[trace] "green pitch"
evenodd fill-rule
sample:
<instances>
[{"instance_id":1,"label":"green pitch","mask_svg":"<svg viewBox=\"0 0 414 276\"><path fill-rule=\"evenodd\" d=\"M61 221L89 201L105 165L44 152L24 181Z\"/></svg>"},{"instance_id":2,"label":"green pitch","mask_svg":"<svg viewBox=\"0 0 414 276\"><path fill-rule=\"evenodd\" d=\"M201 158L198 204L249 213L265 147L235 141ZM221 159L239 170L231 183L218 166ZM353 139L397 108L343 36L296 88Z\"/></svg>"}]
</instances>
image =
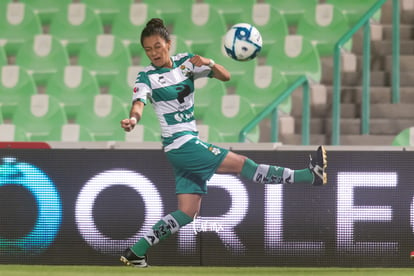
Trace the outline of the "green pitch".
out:
<instances>
[{"instance_id":1,"label":"green pitch","mask_svg":"<svg viewBox=\"0 0 414 276\"><path fill-rule=\"evenodd\" d=\"M344 275L358 275L365 276L369 275L382 276L380 275L389 276L394 275L399 276L410 275L414 275L414 269L408 268L308 268L286 267L182 267L160 266L143 269L138 269L129 267L101 266L50 266L28 265L0 265L0 275L5 276L47 276L51 275L64 276L103 276L107 275L116 276L120 275L124 276L133 275L146 276L144 275L157 276L177 275L181 276L192 275L203 276L238 275L236 276L249 275L257 276L266 275L287 275L291 276L300 275L325 275L329 276Z\"/></svg>"}]
</instances>

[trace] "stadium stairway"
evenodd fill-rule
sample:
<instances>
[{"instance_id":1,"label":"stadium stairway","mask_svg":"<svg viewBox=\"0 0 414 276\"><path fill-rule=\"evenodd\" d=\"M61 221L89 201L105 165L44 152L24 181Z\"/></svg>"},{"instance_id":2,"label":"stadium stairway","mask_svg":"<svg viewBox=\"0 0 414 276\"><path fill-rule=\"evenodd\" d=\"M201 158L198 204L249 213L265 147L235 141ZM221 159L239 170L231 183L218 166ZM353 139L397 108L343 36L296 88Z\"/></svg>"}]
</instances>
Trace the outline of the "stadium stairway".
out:
<instances>
[{"instance_id":1,"label":"stadium stairway","mask_svg":"<svg viewBox=\"0 0 414 276\"><path fill-rule=\"evenodd\" d=\"M408 0L408 5L401 4L400 47L400 104L391 104L392 76L392 2L388 1L383 6L381 19L371 31L372 38L371 45L371 90L370 135L361 135L362 69L362 31L358 31L353 38L353 46L351 54L356 58L356 71L350 72L342 72L341 105L341 145L391 145L394 137L404 129L414 125L414 2L411 6ZM331 144L332 114L333 57L323 57L322 61L322 86L326 92L326 98L312 103L311 110L311 144ZM302 100L301 91L295 91L292 98L293 104L292 113L295 123L294 134L281 134L278 139L285 144L301 144L301 110ZM269 128L270 123L265 122Z\"/></svg>"}]
</instances>

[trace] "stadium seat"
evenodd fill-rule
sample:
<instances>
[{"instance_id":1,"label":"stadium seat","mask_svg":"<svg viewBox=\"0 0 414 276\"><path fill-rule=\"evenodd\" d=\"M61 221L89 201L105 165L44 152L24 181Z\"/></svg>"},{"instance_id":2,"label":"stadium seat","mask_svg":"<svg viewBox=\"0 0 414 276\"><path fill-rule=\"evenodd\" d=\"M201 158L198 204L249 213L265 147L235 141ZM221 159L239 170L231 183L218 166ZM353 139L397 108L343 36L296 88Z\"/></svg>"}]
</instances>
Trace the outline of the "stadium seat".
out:
<instances>
[{"instance_id":1,"label":"stadium seat","mask_svg":"<svg viewBox=\"0 0 414 276\"><path fill-rule=\"evenodd\" d=\"M41 35L37 35L21 47L17 53L16 58L16 64L23 67L31 73L37 85L46 85L49 78L59 70L69 64L69 57L66 50L59 40L50 35L43 34Z\"/></svg>"},{"instance_id":2,"label":"stadium seat","mask_svg":"<svg viewBox=\"0 0 414 276\"><path fill-rule=\"evenodd\" d=\"M18 1L28 5L32 8L39 17L41 22L41 23L45 25L50 24L51 20L57 13L68 5L73 1L71 0L57 0L59 1L53 0L20 0Z\"/></svg>"},{"instance_id":3,"label":"stadium seat","mask_svg":"<svg viewBox=\"0 0 414 276\"><path fill-rule=\"evenodd\" d=\"M236 93L249 101L250 105L252 105L256 113L261 112L264 108L275 100L288 87L286 78L271 66L256 66L253 80L250 78L242 78L237 84L236 89ZM286 101L279 106L279 110L286 114L289 114L291 110L291 96Z\"/></svg>"},{"instance_id":4,"label":"stadium seat","mask_svg":"<svg viewBox=\"0 0 414 276\"><path fill-rule=\"evenodd\" d=\"M121 120L129 117L127 110L120 100L116 97L106 94L101 94L87 100L80 109L75 120L76 123L90 131L96 141L125 141L125 133L120 126L120 122Z\"/></svg>"},{"instance_id":5,"label":"stadium seat","mask_svg":"<svg viewBox=\"0 0 414 276\"><path fill-rule=\"evenodd\" d=\"M42 33L42 26L39 18L31 8L23 3L9 3L5 9L0 9L0 45L4 45L7 55L15 56L20 47L35 36Z\"/></svg>"},{"instance_id":6,"label":"stadium seat","mask_svg":"<svg viewBox=\"0 0 414 276\"><path fill-rule=\"evenodd\" d=\"M215 79L207 78L203 78L195 80L195 118L198 120L202 120L205 115L209 115L208 111L212 104L216 103L217 99L221 99L226 93L226 87L224 83Z\"/></svg>"},{"instance_id":7,"label":"stadium seat","mask_svg":"<svg viewBox=\"0 0 414 276\"><path fill-rule=\"evenodd\" d=\"M392 142L392 145L395 146L414 146L414 127L409 127L411 128L407 128L402 131L397 135L395 137Z\"/></svg>"},{"instance_id":8,"label":"stadium seat","mask_svg":"<svg viewBox=\"0 0 414 276\"><path fill-rule=\"evenodd\" d=\"M202 141L206 141L211 143L215 143L224 142L224 139L220 132L215 128L212 126L201 124L197 124L197 128L199 132L198 136L199 136Z\"/></svg>"},{"instance_id":9,"label":"stadium seat","mask_svg":"<svg viewBox=\"0 0 414 276\"><path fill-rule=\"evenodd\" d=\"M305 75L314 82L320 82L321 78L321 63L319 54L315 46L311 42L299 35L289 35L285 37L282 45L274 45L270 50L265 63L272 66L277 70L284 74L288 81L290 83L294 81L299 77Z\"/></svg>"},{"instance_id":10,"label":"stadium seat","mask_svg":"<svg viewBox=\"0 0 414 276\"><path fill-rule=\"evenodd\" d=\"M65 113L58 100L51 96L43 94L31 95L30 100L22 102L18 107L12 119L13 124L25 131L29 141L39 141L58 140L51 138L54 128L60 128L67 123L67 118Z\"/></svg>"},{"instance_id":11,"label":"stadium seat","mask_svg":"<svg viewBox=\"0 0 414 276\"><path fill-rule=\"evenodd\" d=\"M123 102L125 106L129 108L131 106L132 100L133 89L137 75L143 68L142 66L130 66L127 71L127 75L118 75L111 83L108 90L109 94L117 97Z\"/></svg>"},{"instance_id":12,"label":"stadium seat","mask_svg":"<svg viewBox=\"0 0 414 276\"><path fill-rule=\"evenodd\" d=\"M204 3L197 3L192 5L191 13L186 13L178 19L175 25L173 34L183 38L186 44L190 46L193 53L201 55L205 53L207 46L219 41L226 32L227 28L224 20L221 14L215 9Z\"/></svg>"},{"instance_id":13,"label":"stadium seat","mask_svg":"<svg viewBox=\"0 0 414 276\"><path fill-rule=\"evenodd\" d=\"M3 47L0 44L0 66L4 66L8 64L8 59L5 51Z\"/></svg>"},{"instance_id":14,"label":"stadium seat","mask_svg":"<svg viewBox=\"0 0 414 276\"><path fill-rule=\"evenodd\" d=\"M108 34L102 34L92 39L81 48L78 58L78 64L90 70L96 77L100 86L109 86L110 82L119 74L124 76L128 67L131 66L131 56L127 48L118 37Z\"/></svg>"},{"instance_id":15,"label":"stadium seat","mask_svg":"<svg viewBox=\"0 0 414 276\"><path fill-rule=\"evenodd\" d=\"M0 124L0 141L4 142L7 141L25 142L28 141L27 137L24 131L13 124L1 124L1 121Z\"/></svg>"},{"instance_id":16,"label":"stadium seat","mask_svg":"<svg viewBox=\"0 0 414 276\"><path fill-rule=\"evenodd\" d=\"M69 124L65 124L58 128L58 127L53 129L49 139L49 141L74 142L84 142L95 141L93 136L88 129L85 128L77 124L73 123L67 123Z\"/></svg>"},{"instance_id":17,"label":"stadium seat","mask_svg":"<svg viewBox=\"0 0 414 276\"><path fill-rule=\"evenodd\" d=\"M248 77L253 75L254 69L257 65L257 59L242 62L240 61L236 61L232 59L227 55L223 46L222 40L217 39L207 47L204 56L208 58L212 58L215 62L224 66L231 74L231 79L227 82L225 82L226 87L234 87L240 79Z\"/></svg>"},{"instance_id":18,"label":"stadium seat","mask_svg":"<svg viewBox=\"0 0 414 276\"><path fill-rule=\"evenodd\" d=\"M68 119L74 119L79 111L83 103L89 99L100 93L100 90L97 82L94 76L86 69L80 66L67 66L56 72L50 79L45 89L46 94L55 97L63 106Z\"/></svg>"},{"instance_id":19,"label":"stadium seat","mask_svg":"<svg viewBox=\"0 0 414 276\"><path fill-rule=\"evenodd\" d=\"M157 17L159 17L163 19L165 25L169 27L174 27L178 20L185 17L191 9L191 5L197 1L193 0L167 0L169 1L161 0L142 0L141 2L148 4L152 8L153 8L155 12Z\"/></svg>"},{"instance_id":20,"label":"stadium seat","mask_svg":"<svg viewBox=\"0 0 414 276\"><path fill-rule=\"evenodd\" d=\"M256 114L248 101L238 95L224 95L216 104L211 106L209 114L204 118L202 122L210 127L213 127L218 130L223 139L223 142L238 142L239 134L242 128L244 128L256 115ZM258 142L260 137L260 130L258 125L247 135L247 140L253 142Z\"/></svg>"},{"instance_id":21,"label":"stadium seat","mask_svg":"<svg viewBox=\"0 0 414 276\"><path fill-rule=\"evenodd\" d=\"M331 4L320 4L315 7L315 10L310 10L306 11L299 21L296 33L311 41L316 46L320 56L332 56L334 51L334 46L343 35L349 30L349 26L345 16ZM351 50L352 46L352 38L344 45L344 49Z\"/></svg>"},{"instance_id":22,"label":"stadium seat","mask_svg":"<svg viewBox=\"0 0 414 276\"><path fill-rule=\"evenodd\" d=\"M80 2L85 4L92 9L95 13L99 15L103 24L106 25L111 25L115 16L120 13L124 13L125 14L129 7L135 0L116 0L118 1L110 0L81 0Z\"/></svg>"},{"instance_id":23,"label":"stadium seat","mask_svg":"<svg viewBox=\"0 0 414 276\"><path fill-rule=\"evenodd\" d=\"M181 37L174 35L170 35L171 43L170 54L173 55L179 53L191 53L192 51L191 49L185 42ZM150 61L142 47L140 45L141 50L140 59L140 65L145 66L149 65Z\"/></svg>"},{"instance_id":24,"label":"stadium seat","mask_svg":"<svg viewBox=\"0 0 414 276\"><path fill-rule=\"evenodd\" d=\"M326 0L326 3L334 5L338 9L345 15L351 28L357 23L357 22L369 9L372 6L378 1L376 0L366 0L362 1L358 0L349 0L345 1L341 0ZM373 15L373 19L379 22L381 15L381 8Z\"/></svg>"},{"instance_id":25,"label":"stadium seat","mask_svg":"<svg viewBox=\"0 0 414 276\"><path fill-rule=\"evenodd\" d=\"M263 46L259 56L265 56L268 54L269 50L275 43L283 41L284 37L289 34L289 32L286 20L280 13L279 11L272 7L267 3L258 3L253 5L253 8L244 13L240 19L241 22L250 22L258 29L262 36Z\"/></svg>"},{"instance_id":26,"label":"stadium seat","mask_svg":"<svg viewBox=\"0 0 414 276\"><path fill-rule=\"evenodd\" d=\"M23 102L27 101L29 97L37 93L37 88L32 76L28 74L26 70L18 66L14 65L8 65L0 68L0 105L2 109L3 115L6 118L11 119L15 111L19 105Z\"/></svg>"},{"instance_id":27,"label":"stadium seat","mask_svg":"<svg viewBox=\"0 0 414 276\"><path fill-rule=\"evenodd\" d=\"M132 56L138 56L142 51L142 47L140 41L140 34L143 29L148 21L152 18L156 16L151 4L141 3L133 3L125 13L120 13L116 15L114 19L112 24L111 33L121 39L128 48Z\"/></svg>"},{"instance_id":28,"label":"stadium seat","mask_svg":"<svg viewBox=\"0 0 414 276\"><path fill-rule=\"evenodd\" d=\"M227 0L204 0L203 2L211 5L214 9L218 10L223 17L225 21L226 25L230 26L235 24L245 22L240 19L243 13L247 11L251 11L253 7L257 0L245 0L241 1ZM252 21L248 21L245 23L249 23Z\"/></svg>"},{"instance_id":29,"label":"stadium seat","mask_svg":"<svg viewBox=\"0 0 414 276\"><path fill-rule=\"evenodd\" d=\"M144 131L143 140L146 141L160 141L161 139L161 127L154 109L152 105L151 104L147 104L144 109L142 117L138 125L142 125L144 127Z\"/></svg>"},{"instance_id":30,"label":"stadium seat","mask_svg":"<svg viewBox=\"0 0 414 276\"><path fill-rule=\"evenodd\" d=\"M82 3L74 3L65 7L65 8L58 12L51 22L49 30L50 34L59 39L66 48L70 56L77 56L81 47L92 37L102 34L104 33L103 26L99 17L92 10Z\"/></svg>"},{"instance_id":31,"label":"stadium seat","mask_svg":"<svg viewBox=\"0 0 414 276\"><path fill-rule=\"evenodd\" d=\"M305 11L310 10L314 10L314 7L318 4L318 0L265 0L265 2L270 4L270 5L278 10L286 19L288 26L296 26L300 17L302 16Z\"/></svg>"}]
</instances>

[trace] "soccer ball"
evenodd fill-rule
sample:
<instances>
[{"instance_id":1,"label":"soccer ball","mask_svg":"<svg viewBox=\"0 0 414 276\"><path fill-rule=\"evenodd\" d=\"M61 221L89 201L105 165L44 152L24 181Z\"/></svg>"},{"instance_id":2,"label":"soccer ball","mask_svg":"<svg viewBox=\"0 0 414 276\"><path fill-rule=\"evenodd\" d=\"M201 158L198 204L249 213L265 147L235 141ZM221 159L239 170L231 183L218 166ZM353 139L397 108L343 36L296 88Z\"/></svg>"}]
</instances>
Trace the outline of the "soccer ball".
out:
<instances>
[{"instance_id":1,"label":"soccer ball","mask_svg":"<svg viewBox=\"0 0 414 276\"><path fill-rule=\"evenodd\" d=\"M262 38L260 33L253 25L246 23L241 23L234 25L229 29L225 35L224 40L224 49L228 56L235 60L240 61L247 61L253 59L257 56L260 51L262 47Z\"/></svg>"}]
</instances>

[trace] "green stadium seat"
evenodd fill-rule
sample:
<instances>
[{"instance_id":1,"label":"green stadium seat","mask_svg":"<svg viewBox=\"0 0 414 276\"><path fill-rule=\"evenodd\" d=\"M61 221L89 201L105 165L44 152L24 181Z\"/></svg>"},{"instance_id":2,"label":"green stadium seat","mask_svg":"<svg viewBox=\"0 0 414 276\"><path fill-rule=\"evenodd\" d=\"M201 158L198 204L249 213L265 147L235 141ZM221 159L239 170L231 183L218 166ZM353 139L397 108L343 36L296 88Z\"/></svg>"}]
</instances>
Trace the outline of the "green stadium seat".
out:
<instances>
[{"instance_id":1,"label":"green stadium seat","mask_svg":"<svg viewBox=\"0 0 414 276\"><path fill-rule=\"evenodd\" d=\"M108 90L109 94L117 97L123 102L125 106L129 108L131 106L132 100L133 89L137 75L143 68L142 66L130 66L127 71L127 75L118 75L111 83Z\"/></svg>"},{"instance_id":2,"label":"green stadium seat","mask_svg":"<svg viewBox=\"0 0 414 276\"><path fill-rule=\"evenodd\" d=\"M143 137L144 141L161 141L161 127L154 109L152 105L151 104L147 104L144 109L141 120L140 119L139 125L142 125L144 128L144 133Z\"/></svg>"},{"instance_id":3,"label":"green stadium seat","mask_svg":"<svg viewBox=\"0 0 414 276\"><path fill-rule=\"evenodd\" d=\"M167 0L169 1L161 0L142 0L141 2L148 4L156 13L156 16L163 19L165 25L173 27L177 22L179 20L187 15L191 9L192 4L196 2L195 0Z\"/></svg>"},{"instance_id":4,"label":"green stadium seat","mask_svg":"<svg viewBox=\"0 0 414 276\"><path fill-rule=\"evenodd\" d=\"M59 11L63 9L73 1L71 0L20 0L18 1L28 5L32 8L39 17L42 24L46 25L50 23L52 19Z\"/></svg>"},{"instance_id":5,"label":"green stadium seat","mask_svg":"<svg viewBox=\"0 0 414 276\"><path fill-rule=\"evenodd\" d=\"M89 7L97 14L98 14L101 20L104 25L111 25L115 16L120 13L125 13L128 9L130 5L135 1L133 0L115 0L117 1L111 0L81 0L80 3L85 3Z\"/></svg>"},{"instance_id":6,"label":"green stadium seat","mask_svg":"<svg viewBox=\"0 0 414 276\"><path fill-rule=\"evenodd\" d=\"M145 108L141 119L131 132L125 132L125 142L161 142L161 132L160 125L155 112L150 103Z\"/></svg>"},{"instance_id":7,"label":"green stadium seat","mask_svg":"<svg viewBox=\"0 0 414 276\"><path fill-rule=\"evenodd\" d=\"M224 138L218 130L212 126L201 124L197 124L197 128L199 132L199 136L202 141L206 141L212 143L216 143L225 142Z\"/></svg>"},{"instance_id":8,"label":"green stadium seat","mask_svg":"<svg viewBox=\"0 0 414 276\"><path fill-rule=\"evenodd\" d=\"M227 0L204 0L203 2L211 5L214 9L218 10L223 17L225 21L228 26L243 22L244 21L240 21L240 16L247 11L251 11L253 7L257 0L245 0L241 1ZM250 23L249 21L245 23Z\"/></svg>"},{"instance_id":9,"label":"green stadium seat","mask_svg":"<svg viewBox=\"0 0 414 276\"><path fill-rule=\"evenodd\" d=\"M217 100L222 98L227 93L225 84L218 80L210 78L202 78L195 80L195 118L198 120L202 120L204 117L209 115L209 109L213 103L217 102Z\"/></svg>"},{"instance_id":10,"label":"green stadium seat","mask_svg":"<svg viewBox=\"0 0 414 276\"><path fill-rule=\"evenodd\" d=\"M260 112L282 94L284 90L288 88L287 81L285 77L271 66L256 66L253 79L251 78L242 78L237 84L235 93L248 100L253 107L256 113ZM279 111L290 115L292 102L291 101L291 96L279 106Z\"/></svg>"},{"instance_id":11,"label":"green stadium seat","mask_svg":"<svg viewBox=\"0 0 414 276\"><path fill-rule=\"evenodd\" d=\"M304 14L305 11L310 10L314 10L314 7L318 4L318 0L265 0L265 2L270 4L270 5L278 10L286 19L288 26L296 26L300 17ZM345 0L340 0L343 1Z\"/></svg>"},{"instance_id":12,"label":"green stadium seat","mask_svg":"<svg viewBox=\"0 0 414 276\"><path fill-rule=\"evenodd\" d=\"M44 34L40 35L37 35L21 47L17 53L16 58L16 64L28 70L32 75L37 85L46 85L49 78L59 70L68 65L69 65L69 57L66 50L59 40L48 34Z\"/></svg>"},{"instance_id":13,"label":"green stadium seat","mask_svg":"<svg viewBox=\"0 0 414 276\"><path fill-rule=\"evenodd\" d=\"M410 127L405 129L395 136L395 137L392 142L392 145L395 146L414 146L414 127Z\"/></svg>"},{"instance_id":14,"label":"green stadium seat","mask_svg":"<svg viewBox=\"0 0 414 276\"><path fill-rule=\"evenodd\" d=\"M296 33L311 41L316 46L320 56L332 56L334 51L334 46L343 35L349 30L349 26L345 16L331 4L320 4L315 7L315 10L310 10L306 11L299 21ZM344 49L351 51L352 46L352 38L344 45Z\"/></svg>"},{"instance_id":15,"label":"green stadium seat","mask_svg":"<svg viewBox=\"0 0 414 276\"><path fill-rule=\"evenodd\" d=\"M216 63L224 66L231 74L231 79L227 82L225 82L226 87L234 87L240 79L253 76L254 70L258 63L256 58L252 60L241 62L243 61L236 61L232 59L227 55L223 46L223 42L224 36L222 36L222 40L216 39L211 45L207 47L204 56L208 58L212 58Z\"/></svg>"},{"instance_id":16,"label":"green stadium seat","mask_svg":"<svg viewBox=\"0 0 414 276\"><path fill-rule=\"evenodd\" d=\"M143 52L140 40L140 34L143 29L148 21L152 18L156 16L154 9L152 9L152 5L144 3L133 3L125 13L120 13L116 15L114 19L112 24L111 33L121 39L128 48L132 56L137 56Z\"/></svg>"},{"instance_id":17,"label":"green stadium seat","mask_svg":"<svg viewBox=\"0 0 414 276\"><path fill-rule=\"evenodd\" d=\"M334 5L338 9L345 15L349 23L350 27L353 27L357 22L378 0L366 0L362 1L358 0L349 0L345 1L341 0L326 0L326 3ZM372 18L378 22L380 21L381 15L381 9L374 14Z\"/></svg>"},{"instance_id":18,"label":"green stadium seat","mask_svg":"<svg viewBox=\"0 0 414 276\"><path fill-rule=\"evenodd\" d=\"M218 130L223 139L223 142L238 142L239 134L242 128L243 128L258 114L256 114L248 101L238 95L224 95L216 104L211 106L209 114L204 118L202 122L210 127L213 127ZM247 140L251 142L258 142L260 137L260 129L257 125L247 136Z\"/></svg>"},{"instance_id":19,"label":"green stadium seat","mask_svg":"<svg viewBox=\"0 0 414 276\"><path fill-rule=\"evenodd\" d=\"M75 120L76 123L90 131L96 141L125 141L125 133L120 126L120 121L123 119L128 118L129 113L119 98L106 94L101 94L87 100L80 109Z\"/></svg>"},{"instance_id":20,"label":"green stadium seat","mask_svg":"<svg viewBox=\"0 0 414 276\"><path fill-rule=\"evenodd\" d=\"M7 55L14 56L16 55L20 47L35 36L42 33L42 26L39 18L31 8L31 7L22 3L9 3L5 9L0 9L0 45L4 45Z\"/></svg>"},{"instance_id":21,"label":"green stadium seat","mask_svg":"<svg viewBox=\"0 0 414 276\"><path fill-rule=\"evenodd\" d=\"M192 5L191 12L188 12L178 19L174 27L173 33L180 37L190 46L193 53L201 55L204 55L207 46L217 42L223 37L227 30L225 22L221 14L209 5L204 3L197 3Z\"/></svg>"},{"instance_id":22,"label":"green stadium seat","mask_svg":"<svg viewBox=\"0 0 414 276\"><path fill-rule=\"evenodd\" d=\"M13 124L22 129L23 129L27 136L29 141L43 141L56 140L51 138L54 128L60 128L67 123L67 118L65 113L58 100L51 96L43 94L31 95L30 100L22 102L18 107L12 119Z\"/></svg>"},{"instance_id":23,"label":"green stadium seat","mask_svg":"<svg viewBox=\"0 0 414 276\"><path fill-rule=\"evenodd\" d=\"M13 124L1 124L0 122L0 141L4 142L7 141L25 142L29 140L28 139L24 131Z\"/></svg>"},{"instance_id":24,"label":"green stadium seat","mask_svg":"<svg viewBox=\"0 0 414 276\"><path fill-rule=\"evenodd\" d=\"M63 124L60 128L54 128L50 136L49 141L72 142L85 142L95 141L95 140L93 136L88 129L85 128L77 124L73 123Z\"/></svg>"},{"instance_id":25,"label":"green stadium seat","mask_svg":"<svg viewBox=\"0 0 414 276\"><path fill-rule=\"evenodd\" d=\"M259 56L266 56L268 53L270 48L278 42L283 41L284 37L289 34L288 26L285 18L281 15L279 11L272 7L267 3L258 3L253 5L253 8L244 13L240 19L241 22L245 22L249 23L253 25L258 29L262 36L263 46Z\"/></svg>"},{"instance_id":26,"label":"green stadium seat","mask_svg":"<svg viewBox=\"0 0 414 276\"><path fill-rule=\"evenodd\" d=\"M314 82L320 82L321 78L321 63L319 54L315 46L311 42L299 35L289 35L285 37L282 45L274 45L270 50L265 63L272 66L277 70L284 74L290 84L291 83L301 76L305 75Z\"/></svg>"},{"instance_id":27,"label":"green stadium seat","mask_svg":"<svg viewBox=\"0 0 414 276\"><path fill-rule=\"evenodd\" d=\"M51 21L49 29L49 33L60 40L61 42L66 48L70 56L77 56L81 47L91 38L104 33L103 26L99 17L92 10L82 3L74 3L67 6L56 14L56 16Z\"/></svg>"},{"instance_id":28,"label":"green stadium seat","mask_svg":"<svg viewBox=\"0 0 414 276\"><path fill-rule=\"evenodd\" d=\"M5 51L3 47L0 44L0 66L4 66L8 64L8 59Z\"/></svg>"},{"instance_id":29,"label":"green stadium seat","mask_svg":"<svg viewBox=\"0 0 414 276\"><path fill-rule=\"evenodd\" d=\"M18 106L23 102L28 100L29 97L37 93L37 88L35 83L31 75L24 69L19 66L15 65L8 65L0 68L0 107L2 108L3 116L6 118L11 119Z\"/></svg>"},{"instance_id":30,"label":"green stadium seat","mask_svg":"<svg viewBox=\"0 0 414 276\"><path fill-rule=\"evenodd\" d=\"M96 77L100 86L109 86L110 82L119 75L125 75L128 67L132 65L131 56L127 48L120 39L115 36L108 34L103 34L93 38L81 48L78 58L78 64L91 71Z\"/></svg>"},{"instance_id":31,"label":"green stadium seat","mask_svg":"<svg viewBox=\"0 0 414 276\"><path fill-rule=\"evenodd\" d=\"M66 66L60 70L50 78L45 90L46 94L55 97L63 106L68 119L74 119L79 111L83 103L101 92L96 79L90 72L81 66Z\"/></svg>"}]
</instances>

